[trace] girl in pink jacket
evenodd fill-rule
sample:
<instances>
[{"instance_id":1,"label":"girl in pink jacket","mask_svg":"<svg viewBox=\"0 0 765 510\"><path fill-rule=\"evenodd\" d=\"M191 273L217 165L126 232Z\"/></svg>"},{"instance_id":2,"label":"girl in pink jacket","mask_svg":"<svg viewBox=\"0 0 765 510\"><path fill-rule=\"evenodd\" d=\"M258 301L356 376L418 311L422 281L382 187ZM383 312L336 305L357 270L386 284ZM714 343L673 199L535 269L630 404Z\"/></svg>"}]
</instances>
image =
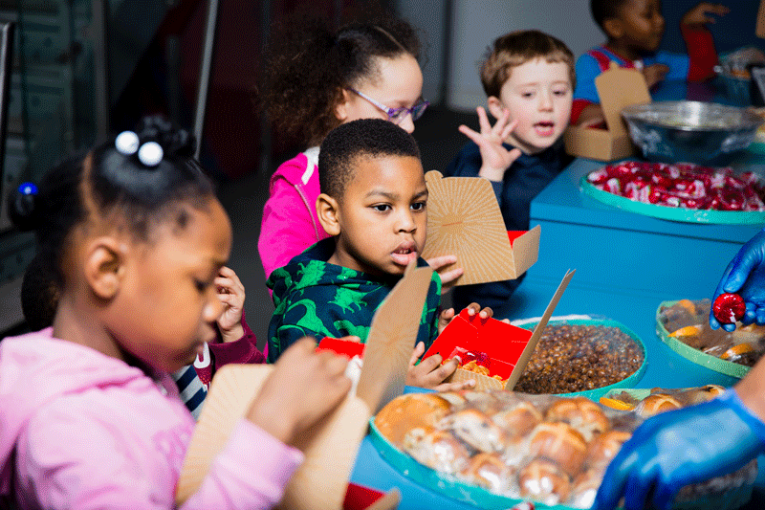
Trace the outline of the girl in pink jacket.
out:
<instances>
[{"instance_id":1,"label":"girl in pink jacket","mask_svg":"<svg viewBox=\"0 0 765 510\"><path fill-rule=\"evenodd\" d=\"M214 325L224 308L213 283L229 256L232 232L226 213L215 197L212 184L192 156L194 139L156 119L150 119L140 133L126 132L79 159L67 162L47 173L21 222L37 231L39 254L54 274L60 295L52 327L0 342L0 504L9 499L22 509L173 509L175 489L194 423L168 374L192 362L204 344L215 337ZM287 351L214 463L198 492L184 504L183 509L270 508L280 500L285 486L304 455L291 445L340 402L352 384L344 375L346 360L314 351L314 343L306 339Z\"/></svg>"},{"instance_id":2,"label":"girl in pink jacket","mask_svg":"<svg viewBox=\"0 0 765 510\"><path fill-rule=\"evenodd\" d=\"M423 76L418 63L420 44L412 27L400 19L382 19L375 23L350 24L333 31L315 18L288 24L273 45L268 60L262 100L278 134L295 137L311 148L280 165L270 180L269 198L265 205L258 246L267 279L274 269L285 266L292 258L317 242L328 237L316 218L315 204L320 192L318 173L319 145L329 131L343 123L364 118L379 118L393 122L410 133L414 131L414 122L422 115L429 103L421 99ZM457 262L455 256L446 256L428 260L429 264L435 269ZM462 269L441 273L442 283L447 284L461 275Z\"/></svg>"}]
</instances>

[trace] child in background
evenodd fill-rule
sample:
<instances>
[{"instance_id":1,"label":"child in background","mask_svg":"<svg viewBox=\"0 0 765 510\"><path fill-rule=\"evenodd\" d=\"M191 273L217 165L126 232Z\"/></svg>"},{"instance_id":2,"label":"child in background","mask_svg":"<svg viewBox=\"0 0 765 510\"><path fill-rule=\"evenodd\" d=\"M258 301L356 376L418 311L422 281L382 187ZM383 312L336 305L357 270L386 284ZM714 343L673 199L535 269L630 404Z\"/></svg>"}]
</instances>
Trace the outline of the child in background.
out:
<instances>
[{"instance_id":1,"label":"child in background","mask_svg":"<svg viewBox=\"0 0 765 510\"><path fill-rule=\"evenodd\" d=\"M11 497L19 508L174 508L175 489L194 423L168 374L190 364L205 343L215 339L215 324L225 308L214 283L231 249L231 226L209 180L193 157L193 138L184 132L154 128L137 134L128 132L88 153L84 158L55 167L43 180L30 219L36 226L40 256L55 275L60 294L52 328L2 340L0 351L0 500ZM315 343L305 339L284 354L198 490L182 508L269 508L278 501L289 478L303 458L292 445L343 399L350 387L343 358L313 352Z\"/></svg>"},{"instance_id":2,"label":"child in background","mask_svg":"<svg viewBox=\"0 0 765 510\"><path fill-rule=\"evenodd\" d=\"M568 160L559 141L568 124L575 81L573 54L563 42L540 31L530 30L509 33L496 40L480 71L489 111L497 121L492 127L483 108L477 107L481 133L462 125L459 130L471 139L461 150L443 173L448 176L482 177L490 180L501 210L506 229L514 231L528 230L531 200L562 171ZM521 279L455 287L452 301L458 310L474 300L492 308L500 316L508 316L508 299L522 280Z\"/></svg>"},{"instance_id":3,"label":"child in background","mask_svg":"<svg viewBox=\"0 0 765 510\"><path fill-rule=\"evenodd\" d=\"M198 419L211 382L215 373L223 366L230 363L258 364L266 362L264 354L257 348L257 338L244 319L244 311L245 289L235 272L227 267L222 267L214 281L218 297L224 305L224 310L216 323L216 337L215 341L204 344L203 351L197 355L194 363L172 374L173 378L176 382L182 400L194 417Z\"/></svg>"},{"instance_id":4,"label":"child in background","mask_svg":"<svg viewBox=\"0 0 765 510\"><path fill-rule=\"evenodd\" d=\"M285 266L292 258L317 242L328 237L317 218L315 208L320 191L318 172L319 145L330 130L343 123L362 118L377 118L390 121L410 133L414 131L414 121L420 117L429 104L421 98L423 78L418 62L420 45L414 30L404 21L390 18L373 23L347 25L334 32L317 19L311 19L290 23L270 51L266 67L266 83L263 88L262 101L279 134L298 138L310 148L282 164L271 178L268 199L265 206L258 244L258 248L267 279L276 268ZM444 256L427 261L435 269L456 262L456 256ZM442 281L447 284L462 275L459 269L442 273Z\"/></svg>"},{"instance_id":5,"label":"child in background","mask_svg":"<svg viewBox=\"0 0 765 510\"><path fill-rule=\"evenodd\" d=\"M412 261L423 267L426 263L417 256L425 246L427 230L427 192L418 146L410 134L392 124L379 119L364 119L341 125L327 135L321 146L319 169L322 193L317 200L317 215L322 226L332 237L324 240L292 259L288 265L273 272L267 284L272 290L276 308L269 327L268 359L273 362L295 340L306 335L318 338L355 336L365 343L374 313ZM419 358L454 315L453 308L438 314L441 287L439 275L434 272L418 330L414 359ZM432 356L410 370L407 381L410 385L456 389L463 386L440 385L457 367L457 361L451 360L440 368L441 356ZM473 304L470 311L489 318L492 312Z\"/></svg>"},{"instance_id":6,"label":"child in background","mask_svg":"<svg viewBox=\"0 0 765 510\"><path fill-rule=\"evenodd\" d=\"M674 54L658 50L665 28L665 21L661 14L661 0L591 0L591 11L594 19L607 36L607 42L580 56L576 64L577 86L574 92L574 101L571 120L572 124L594 126L603 122L604 117L594 80L614 62L625 68L636 68L641 70L649 88L664 80L686 80L690 82L700 82L714 77L714 67L718 61L711 32L704 26L715 21L711 14L721 16L730 11L727 6L703 1L687 12L681 20L680 27L689 55Z\"/></svg>"}]
</instances>

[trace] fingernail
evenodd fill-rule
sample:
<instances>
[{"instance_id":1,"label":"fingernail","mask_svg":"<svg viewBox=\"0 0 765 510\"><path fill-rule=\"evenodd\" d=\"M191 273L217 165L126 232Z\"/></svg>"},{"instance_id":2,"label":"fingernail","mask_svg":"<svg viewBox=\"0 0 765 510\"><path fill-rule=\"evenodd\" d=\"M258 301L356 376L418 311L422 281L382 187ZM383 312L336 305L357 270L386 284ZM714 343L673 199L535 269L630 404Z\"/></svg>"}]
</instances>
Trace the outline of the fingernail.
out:
<instances>
[{"instance_id":1,"label":"fingernail","mask_svg":"<svg viewBox=\"0 0 765 510\"><path fill-rule=\"evenodd\" d=\"M452 359L456 360L459 366L460 364L461 366L462 362L461 358L457 355L455 355Z\"/></svg>"}]
</instances>

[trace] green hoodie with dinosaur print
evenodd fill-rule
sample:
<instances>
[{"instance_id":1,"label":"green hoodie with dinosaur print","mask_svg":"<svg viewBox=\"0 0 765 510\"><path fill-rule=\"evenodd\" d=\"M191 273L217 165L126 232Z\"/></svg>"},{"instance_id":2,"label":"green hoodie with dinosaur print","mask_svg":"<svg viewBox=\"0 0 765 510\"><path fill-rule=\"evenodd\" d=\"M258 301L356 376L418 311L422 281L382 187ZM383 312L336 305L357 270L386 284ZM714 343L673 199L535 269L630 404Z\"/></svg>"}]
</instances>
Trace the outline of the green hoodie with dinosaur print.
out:
<instances>
[{"instance_id":1,"label":"green hoodie with dinosaur print","mask_svg":"<svg viewBox=\"0 0 765 510\"><path fill-rule=\"evenodd\" d=\"M327 262L334 251L334 239L329 238L314 245L301 254L293 258L288 265L273 271L266 285L273 290L275 310L270 322L268 334L268 361L273 362L293 343L304 336L312 336L318 341L325 337L339 338L351 335L361 338L362 343L366 341L374 313L401 277L393 277L384 279ZM438 274L434 271L422 315L417 340L424 342L427 349L437 336L438 310L440 303L441 282ZM427 266L426 262L419 258L418 267Z\"/></svg>"}]
</instances>

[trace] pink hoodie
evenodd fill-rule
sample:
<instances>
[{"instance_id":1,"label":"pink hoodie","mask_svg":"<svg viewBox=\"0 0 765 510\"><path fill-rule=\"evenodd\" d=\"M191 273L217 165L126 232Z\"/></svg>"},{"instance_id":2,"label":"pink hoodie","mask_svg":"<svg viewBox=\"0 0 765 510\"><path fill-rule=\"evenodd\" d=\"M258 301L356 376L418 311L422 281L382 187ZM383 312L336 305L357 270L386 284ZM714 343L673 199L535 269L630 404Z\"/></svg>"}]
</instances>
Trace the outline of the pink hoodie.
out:
<instances>
[{"instance_id":1,"label":"pink hoodie","mask_svg":"<svg viewBox=\"0 0 765 510\"><path fill-rule=\"evenodd\" d=\"M319 241L329 237L318 221L315 209L316 200L320 193L318 170L319 147L314 147L281 164L270 180L269 191L269 198L265 204L260 234L258 242L258 249L267 279L275 269L285 266L291 259Z\"/></svg>"},{"instance_id":2,"label":"pink hoodie","mask_svg":"<svg viewBox=\"0 0 765 510\"><path fill-rule=\"evenodd\" d=\"M138 369L86 347L52 337L52 327L38 332L3 339L0 343L0 496L13 496L19 509L137 509L173 509L175 489L194 425L193 419L179 399L175 385L167 374L159 374L155 381ZM182 508L187 509L270 508L280 500L287 482L304 457L300 452L283 444L246 420L242 420L237 426L226 448L217 458L199 490Z\"/></svg>"}]
</instances>

